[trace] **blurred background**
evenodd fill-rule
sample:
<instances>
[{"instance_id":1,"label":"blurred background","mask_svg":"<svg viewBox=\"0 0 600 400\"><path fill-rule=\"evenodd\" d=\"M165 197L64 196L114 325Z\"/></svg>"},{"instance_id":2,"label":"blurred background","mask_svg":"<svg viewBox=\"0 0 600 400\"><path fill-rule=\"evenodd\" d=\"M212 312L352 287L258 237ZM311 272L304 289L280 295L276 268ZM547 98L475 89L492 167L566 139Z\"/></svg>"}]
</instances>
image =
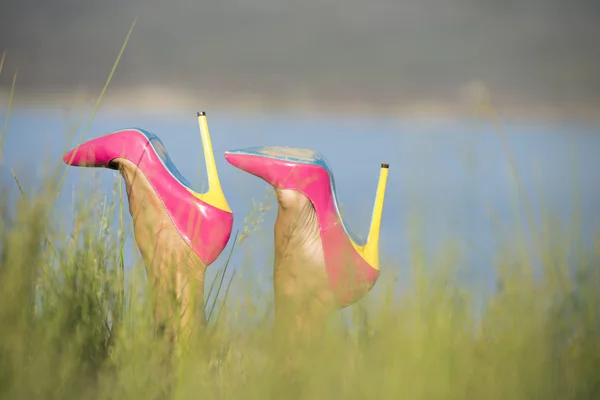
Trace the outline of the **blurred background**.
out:
<instances>
[{"instance_id":1,"label":"blurred background","mask_svg":"<svg viewBox=\"0 0 600 400\"><path fill-rule=\"evenodd\" d=\"M414 236L432 250L455 238L465 256L463 280L477 287L493 285L497 249L507 237L518 243L517 226L522 226L526 207L514 199L527 195L537 223L556 217L560 228L572 223L586 245L593 245L592 234L599 227L600 137L600 3L592 0L504 0L372 0L368 1L276 0L130 0L94 2L82 0L6 0L0 14L0 51L6 49L6 59L0 81L0 106L6 114L14 73L18 72L0 172L5 187L14 187L10 166L29 188L73 145L68 133L89 110L105 83L134 18L139 19L96 116L85 133L87 139L130 126L145 128L159 135L181 172L201 190L205 175L195 112L206 110L223 187L235 212L235 229L243 229L244 219L265 196L265 183L226 164L222 151L245 146L278 145L308 147L323 153L331 164L348 226L366 236L381 161L391 163L382 234L383 275L392 276L409 268ZM71 168L57 205L69 216L74 188L96 185L101 194L111 192L114 172ZM241 265L251 251L264 269L251 268L251 280L261 271L269 273L275 210L267 211L261 234L250 240L234 261ZM499 124L476 107L491 97L500 117ZM424 228L414 231L415 220ZM526 193L517 190L519 179ZM129 256L137 251L131 242ZM227 249L217 263L223 264Z\"/></svg>"},{"instance_id":2,"label":"blurred background","mask_svg":"<svg viewBox=\"0 0 600 400\"><path fill-rule=\"evenodd\" d=\"M135 15L139 20L107 96L107 103L138 91L145 102L163 108L195 95L222 107L239 103L244 109L251 105L269 109L308 107L327 110L359 109L375 112L464 113L464 95L484 83L493 94L497 108L506 114L531 115L596 115L600 102L600 4L593 0L502 0L374 0L368 1L282 0L129 0L96 2L83 0L5 0L0 15L0 49L7 49L6 72L10 75L18 66L20 99L24 100L27 93L84 92L101 89ZM6 92L11 81L5 76L0 86Z\"/></svg>"}]
</instances>

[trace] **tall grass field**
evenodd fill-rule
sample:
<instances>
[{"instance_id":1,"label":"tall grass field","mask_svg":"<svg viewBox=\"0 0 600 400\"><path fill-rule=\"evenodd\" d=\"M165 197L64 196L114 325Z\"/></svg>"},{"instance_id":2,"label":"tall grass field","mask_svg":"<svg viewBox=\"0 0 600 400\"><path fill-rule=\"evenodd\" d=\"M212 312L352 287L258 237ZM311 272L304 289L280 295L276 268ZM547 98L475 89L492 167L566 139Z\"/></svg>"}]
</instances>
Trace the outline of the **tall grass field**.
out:
<instances>
[{"instance_id":1,"label":"tall grass field","mask_svg":"<svg viewBox=\"0 0 600 400\"><path fill-rule=\"evenodd\" d=\"M379 279L378 296L372 293L346 311L346 319L334 317L323 335L300 351L276 347L272 339L272 297L256 294L256 282L236 278L226 270L232 266L224 262L214 280L206 283L207 330L182 346L165 362L165 343L153 333L150 295L141 257L126 265L124 255L126 239L132 232L122 180L117 177L112 192L73 190L73 224L66 224L55 210L55 201L66 171L58 161L43 184L24 188L17 174L0 182L0 399L478 399L600 399L600 237L586 238L580 228L580 215L574 209L572 224L558 223L552 214L526 207L527 213L515 216L518 228L508 233L506 245L495 248L496 287L479 299L455 279L465 256L453 246L461 238L449 237L446 246L433 253L419 242L419 226L413 228L416 239L411 245L409 283L400 289L392 279ZM245 233L261 235L254 227L261 217L249 216ZM9 132L5 123L1 144ZM521 193L520 203L527 204L526 194ZM246 271L254 267L249 260Z\"/></svg>"}]
</instances>

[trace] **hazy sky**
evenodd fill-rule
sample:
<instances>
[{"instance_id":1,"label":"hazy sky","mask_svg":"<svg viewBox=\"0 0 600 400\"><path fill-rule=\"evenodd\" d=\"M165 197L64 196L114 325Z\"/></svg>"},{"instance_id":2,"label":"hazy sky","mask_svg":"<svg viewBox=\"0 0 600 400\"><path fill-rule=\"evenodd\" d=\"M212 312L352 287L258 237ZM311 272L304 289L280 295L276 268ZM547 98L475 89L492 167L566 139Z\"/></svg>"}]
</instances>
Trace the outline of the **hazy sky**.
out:
<instances>
[{"instance_id":1,"label":"hazy sky","mask_svg":"<svg viewBox=\"0 0 600 400\"><path fill-rule=\"evenodd\" d=\"M19 66L19 88L45 90L51 88L102 87L135 15L140 18L113 82L115 86L152 84L177 89L211 90L223 95L246 91L276 96L300 90L310 95L334 99L356 98L386 101L427 100L455 100L460 88L472 80L483 80L500 100L537 104L600 105L600 2L596 0L373 0L293 0L287 1L265 0L107 0L94 2L87 0L4 0L0 14L0 49L8 50L7 73ZM10 76L0 77L0 87L9 86Z\"/></svg>"}]
</instances>

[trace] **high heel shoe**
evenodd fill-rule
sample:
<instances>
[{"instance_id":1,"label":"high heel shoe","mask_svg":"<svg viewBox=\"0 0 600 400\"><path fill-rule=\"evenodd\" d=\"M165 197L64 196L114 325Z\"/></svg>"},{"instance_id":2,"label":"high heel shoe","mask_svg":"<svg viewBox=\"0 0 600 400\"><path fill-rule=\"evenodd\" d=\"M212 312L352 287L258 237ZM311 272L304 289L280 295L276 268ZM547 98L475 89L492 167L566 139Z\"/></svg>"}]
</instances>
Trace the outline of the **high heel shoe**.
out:
<instances>
[{"instance_id":1,"label":"high heel shoe","mask_svg":"<svg viewBox=\"0 0 600 400\"><path fill-rule=\"evenodd\" d=\"M120 130L83 143L63 156L63 161L69 165L85 167L99 167L118 169L113 160L124 159L134 163L147 180L162 203L172 222L183 239L206 266L214 262L228 243L232 229L233 215L221 187L217 171L205 113L200 111L197 115L201 133L208 178L208 190L204 193L195 192L189 183L176 168L160 139L152 133L138 128Z\"/></svg>"},{"instance_id":2,"label":"high heel shoe","mask_svg":"<svg viewBox=\"0 0 600 400\"><path fill-rule=\"evenodd\" d=\"M312 150L283 147L256 147L228 151L224 154L230 164L262 179L277 189L299 192L306 196L314 208L318 223L325 267L330 286L333 291L337 305L343 308L353 303L362 297L373 287L379 276L379 236L389 164L381 164L379 180L369 234L366 242L360 241L345 227L338 204L333 173L322 155ZM310 262L303 261L300 268L311 267Z\"/></svg>"}]
</instances>

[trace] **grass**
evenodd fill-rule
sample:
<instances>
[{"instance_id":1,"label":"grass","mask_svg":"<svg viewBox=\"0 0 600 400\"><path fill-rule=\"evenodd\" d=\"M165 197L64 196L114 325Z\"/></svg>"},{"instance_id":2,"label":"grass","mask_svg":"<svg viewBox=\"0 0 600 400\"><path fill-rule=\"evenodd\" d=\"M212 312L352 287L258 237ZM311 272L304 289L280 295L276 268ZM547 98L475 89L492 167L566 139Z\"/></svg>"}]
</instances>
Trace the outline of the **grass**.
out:
<instances>
[{"instance_id":1,"label":"grass","mask_svg":"<svg viewBox=\"0 0 600 400\"><path fill-rule=\"evenodd\" d=\"M475 309L473 295L453 279L463 260L451 245L435 254L426 253L417 239L412 246L409 285L399 294L392 280L381 279L376 285L385 287L380 296L370 295L351 308L352 325L333 325L297 357L291 374L283 352L271 342L271 296L256 296L256 283L226 278L228 261L208 284L206 305L210 335L194 336L169 365L162 363L163 342L152 334L151 301L141 261L124 266L124 245L130 230L120 178L110 195L82 190L74 194L75 226L56 228L57 216L47 193L56 191L55 176L43 187L32 192L22 188L16 175L15 182L1 182L0 199L0 399L155 399L159 398L260 399L327 399L595 399L600 398L600 238L595 238L596 248L583 248L577 221L570 227L560 226L546 213L541 224L509 232L516 239L497 249L497 289L488 294L481 309ZM256 221L261 221L265 206L261 203L247 220L240 239L257 233ZM527 248L523 237L534 236L534 250ZM540 260L543 270L537 275L534 264ZM236 296L230 295L233 281Z\"/></svg>"},{"instance_id":2,"label":"grass","mask_svg":"<svg viewBox=\"0 0 600 400\"><path fill-rule=\"evenodd\" d=\"M482 313L474 309L471 295L452 279L462 259L451 247L437 254L428 254L415 242L411 262L411 285L398 295L389 281L382 280L377 284L390 286L381 296L369 296L353 307L354 323L345 327L334 325L320 339L304 351L293 374L286 373L271 341L268 311L272 306L270 297L252 297L254 283L236 282L236 299L217 306L210 320L210 335L194 338L168 369L160 360L162 342L152 334L150 299L141 262L134 261L125 277L122 253L124 239L127 234L125 218L118 220L123 202L119 179L111 195L82 191L77 194L76 227L45 235L49 230L48 206L42 195L24 198L18 190L2 190L0 230L0 399L27 398L62 399L197 398L343 398L472 399L597 398L600 393L600 317L597 306L600 300L599 246L589 253L567 240L567 234L549 223L541 233L544 273L536 277L527 251L513 257L509 251L498 250L498 290L488 296ZM221 285L224 274L217 274L215 288ZM217 300L206 303L207 312L213 309ZM54 243L59 263L47 242ZM18 201L9 207L11 191ZM567 270L567 259L576 259ZM222 300L232 297L222 292Z\"/></svg>"}]
</instances>

